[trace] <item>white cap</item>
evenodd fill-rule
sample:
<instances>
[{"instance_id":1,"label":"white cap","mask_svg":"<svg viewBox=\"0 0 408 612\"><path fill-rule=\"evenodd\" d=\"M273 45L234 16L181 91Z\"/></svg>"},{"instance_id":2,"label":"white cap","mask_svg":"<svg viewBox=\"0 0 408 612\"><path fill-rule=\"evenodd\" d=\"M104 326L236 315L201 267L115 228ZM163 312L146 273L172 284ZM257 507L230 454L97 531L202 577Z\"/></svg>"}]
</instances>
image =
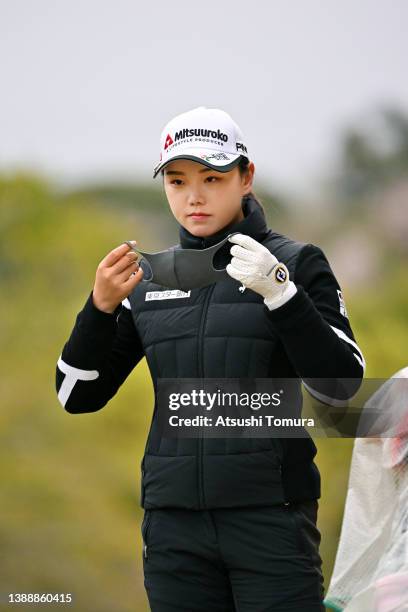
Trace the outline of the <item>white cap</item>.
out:
<instances>
[{"instance_id":1,"label":"white cap","mask_svg":"<svg viewBox=\"0 0 408 612\"><path fill-rule=\"evenodd\" d=\"M199 107L174 117L164 128L161 135L161 147L160 160L154 169L153 179L166 164L177 159L188 159L199 162L220 172L227 172L236 166L242 157L248 157L247 148L244 143L243 135L239 127L227 113L219 109L211 109L204 107Z\"/></svg>"}]
</instances>

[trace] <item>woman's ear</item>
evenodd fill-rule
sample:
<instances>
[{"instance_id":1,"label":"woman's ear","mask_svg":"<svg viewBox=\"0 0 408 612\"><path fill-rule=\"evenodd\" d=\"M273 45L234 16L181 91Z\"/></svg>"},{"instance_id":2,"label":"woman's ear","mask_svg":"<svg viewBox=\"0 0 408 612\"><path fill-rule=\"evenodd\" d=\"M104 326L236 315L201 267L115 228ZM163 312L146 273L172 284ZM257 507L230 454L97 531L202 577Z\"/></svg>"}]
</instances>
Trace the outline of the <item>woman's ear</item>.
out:
<instances>
[{"instance_id":1,"label":"woman's ear","mask_svg":"<svg viewBox=\"0 0 408 612\"><path fill-rule=\"evenodd\" d=\"M242 195L246 195L252 191L253 179L254 179L255 167L253 162L250 162L247 168L245 173L242 177L242 183L243 191Z\"/></svg>"}]
</instances>

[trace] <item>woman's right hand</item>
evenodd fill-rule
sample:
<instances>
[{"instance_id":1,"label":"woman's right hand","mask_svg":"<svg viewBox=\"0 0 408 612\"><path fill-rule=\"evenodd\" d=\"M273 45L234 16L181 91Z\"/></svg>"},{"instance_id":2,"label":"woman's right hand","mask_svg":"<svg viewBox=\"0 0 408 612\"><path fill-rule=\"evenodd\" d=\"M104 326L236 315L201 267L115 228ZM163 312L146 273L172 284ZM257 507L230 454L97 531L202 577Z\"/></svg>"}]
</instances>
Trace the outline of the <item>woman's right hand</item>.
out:
<instances>
[{"instance_id":1,"label":"woman's right hand","mask_svg":"<svg viewBox=\"0 0 408 612\"><path fill-rule=\"evenodd\" d=\"M109 313L113 313L116 308L122 301L142 279L143 275L143 269L137 264L137 254L129 247L127 243L123 243L110 252L102 259L97 268L93 293L93 303L99 310ZM135 245L137 241L132 241Z\"/></svg>"}]
</instances>

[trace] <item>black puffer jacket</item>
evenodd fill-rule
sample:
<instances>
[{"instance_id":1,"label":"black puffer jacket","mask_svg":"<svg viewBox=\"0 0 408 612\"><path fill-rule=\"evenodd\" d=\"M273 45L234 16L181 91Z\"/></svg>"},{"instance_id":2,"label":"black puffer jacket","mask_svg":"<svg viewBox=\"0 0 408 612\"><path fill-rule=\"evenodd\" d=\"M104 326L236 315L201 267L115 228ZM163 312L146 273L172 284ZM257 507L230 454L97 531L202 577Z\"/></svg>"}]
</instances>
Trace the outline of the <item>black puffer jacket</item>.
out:
<instances>
[{"instance_id":1,"label":"black puffer jacket","mask_svg":"<svg viewBox=\"0 0 408 612\"><path fill-rule=\"evenodd\" d=\"M309 391L320 399L326 399L315 378L362 378L365 364L352 332L338 284L323 252L314 245L296 242L267 228L263 211L251 196L243 201L245 219L206 239L194 236L180 226L180 244L175 248L205 248L221 240L227 233L238 231L251 236L266 246L289 269L290 277L297 286L297 293L285 304L270 312L261 296L252 290L238 291L240 283L231 278L178 296L153 283L139 283L112 315L97 310L90 295L58 362L56 384L60 401L68 412L74 413L95 411L103 407L142 357L146 356L155 389L159 378L293 378L307 382ZM312 439L244 438L161 438L157 424L156 404L142 464L142 482L141 503L144 508L173 507L196 509L269 504L320 497L320 475L314 460L316 449Z\"/></svg>"}]
</instances>

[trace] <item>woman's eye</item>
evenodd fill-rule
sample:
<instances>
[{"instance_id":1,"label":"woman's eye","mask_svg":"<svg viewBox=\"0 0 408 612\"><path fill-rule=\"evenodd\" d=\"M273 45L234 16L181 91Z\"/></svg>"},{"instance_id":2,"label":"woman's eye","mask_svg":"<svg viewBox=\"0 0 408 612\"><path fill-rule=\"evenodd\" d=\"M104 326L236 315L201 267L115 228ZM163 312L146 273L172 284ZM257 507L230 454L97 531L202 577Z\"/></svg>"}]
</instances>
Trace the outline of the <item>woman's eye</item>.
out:
<instances>
[{"instance_id":1,"label":"woman's eye","mask_svg":"<svg viewBox=\"0 0 408 612\"><path fill-rule=\"evenodd\" d=\"M180 179L175 179L171 181L171 184L174 185L180 185L182 184L182 180Z\"/></svg>"},{"instance_id":2,"label":"woman's eye","mask_svg":"<svg viewBox=\"0 0 408 612\"><path fill-rule=\"evenodd\" d=\"M206 178L207 181L212 182L216 182L218 179L219 178L214 176L210 176Z\"/></svg>"}]
</instances>

